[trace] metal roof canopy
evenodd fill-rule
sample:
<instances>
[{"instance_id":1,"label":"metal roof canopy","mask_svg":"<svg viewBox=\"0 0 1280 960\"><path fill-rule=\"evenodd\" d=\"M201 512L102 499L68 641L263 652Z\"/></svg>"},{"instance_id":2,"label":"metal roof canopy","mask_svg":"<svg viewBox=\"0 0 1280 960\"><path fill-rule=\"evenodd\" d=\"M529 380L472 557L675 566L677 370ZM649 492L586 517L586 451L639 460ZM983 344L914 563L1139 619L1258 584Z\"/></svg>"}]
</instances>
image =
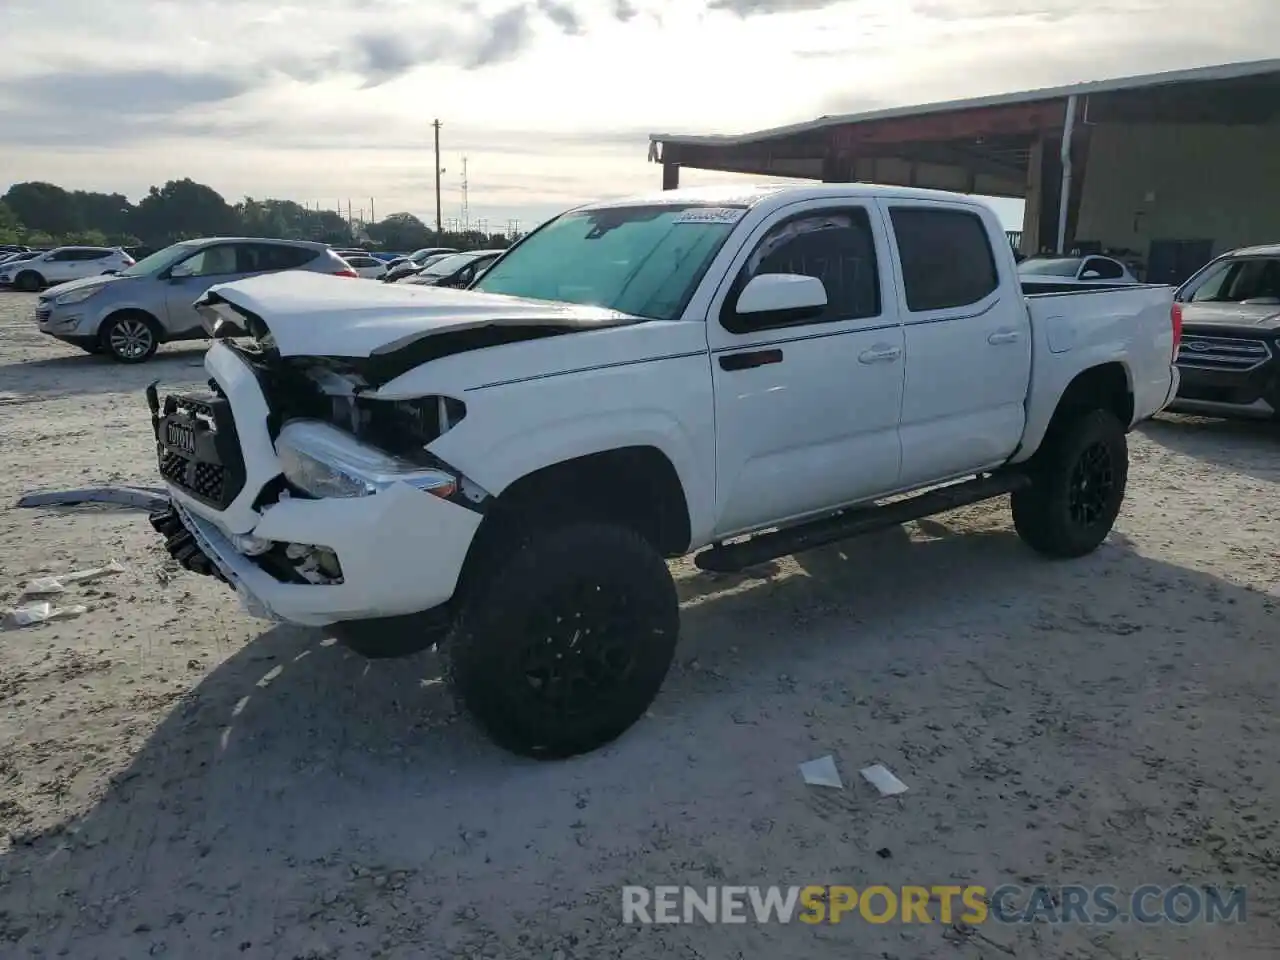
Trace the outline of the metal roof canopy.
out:
<instances>
[{"instance_id":1,"label":"metal roof canopy","mask_svg":"<svg viewBox=\"0 0 1280 960\"><path fill-rule=\"evenodd\" d=\"M1031 152L1038 139L1061 138L1069 103L1078 103L1078 124L1163 122L1259 125L1280 116L1280 59L1214 66L962 100L820 118L813 121L738 135L691 136L651 134L649 160L694 168L772 176L850 180L877 179L882 182L941 187L1008 196L1025 196Z\"/></svg>"}]
</instances>

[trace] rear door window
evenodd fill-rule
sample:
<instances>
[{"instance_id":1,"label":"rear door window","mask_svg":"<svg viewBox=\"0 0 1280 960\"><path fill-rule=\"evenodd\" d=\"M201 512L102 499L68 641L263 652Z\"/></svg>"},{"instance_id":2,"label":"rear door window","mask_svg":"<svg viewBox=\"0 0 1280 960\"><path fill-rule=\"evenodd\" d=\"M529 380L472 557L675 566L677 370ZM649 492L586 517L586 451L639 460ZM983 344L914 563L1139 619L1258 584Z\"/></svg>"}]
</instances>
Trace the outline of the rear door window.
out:
<instances>
[{"instance_id":1,"label":"rear door window","mask_svg":"<svg viewBox=\"0 0 1280 960\"><path fill-rule=\"evenodd\" d=\"M890 215L901 262L906 303L912 313L961 308L979 303L999 288L999 277L986 225L977 214L960 210L928 207L892 206Z\"/></svg>"},{"instance_id":2,"label":"rear door window","mask_svg":"<svg viewBox=\"0 0 1280 960\"><path fill-rule=\"evenodd\" d=\"M239 272L250 273L296 269L311 261L317 255L315 250L281 244L242 244L239 249L240 265Z\"/></svg>"}]
</instances>

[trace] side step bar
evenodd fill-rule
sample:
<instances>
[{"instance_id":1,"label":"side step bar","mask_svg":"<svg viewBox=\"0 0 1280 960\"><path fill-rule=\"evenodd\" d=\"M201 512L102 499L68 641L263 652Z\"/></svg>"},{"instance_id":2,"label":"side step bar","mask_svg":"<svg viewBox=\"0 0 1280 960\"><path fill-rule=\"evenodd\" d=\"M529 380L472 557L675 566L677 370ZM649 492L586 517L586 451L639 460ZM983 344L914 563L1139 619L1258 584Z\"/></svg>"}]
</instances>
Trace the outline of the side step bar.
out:
<instances>
[{"instance_id":1,"label":"side step bar","mask_svg":"<svg viewBox=\"0 0 1280 960\"><path fill-rule=\"evenodd\" d=\"M707 572L728 573L737 572L757 564L923 518L1020 490L1030 486L1030 476L1020 471L1008 471L951 484L887 504L845 510L835 515L756 535L738 542L717 545L696 555L694 561L699 568Z\"/></svg>"}]
</instances>

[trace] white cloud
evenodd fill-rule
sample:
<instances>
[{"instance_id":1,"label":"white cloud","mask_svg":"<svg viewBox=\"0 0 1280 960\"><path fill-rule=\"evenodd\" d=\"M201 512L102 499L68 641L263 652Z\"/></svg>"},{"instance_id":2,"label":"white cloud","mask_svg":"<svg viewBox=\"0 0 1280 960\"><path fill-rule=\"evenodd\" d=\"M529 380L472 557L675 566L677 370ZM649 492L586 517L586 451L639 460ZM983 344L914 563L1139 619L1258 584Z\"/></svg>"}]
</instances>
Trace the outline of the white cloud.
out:
<instances>
[{"instance_id":1,"label":"white cloud","mask_svg":"<svg viewBox=\"0 0 1280 960\"><path fill-rule=\"evenodd\" d=\"M739 132L840 112L1269 56L1280 25L1276 0L1220 0L1207 18L1202 0L1083 2L1068 0L474 0L447 4L414 0L93 0L0 0L0 183L41 178L77 188L122 191L136 198L152 183L188 175L234 198L246 194L365 206L372 195L381 214L403 209L434 218L430 120L441 118L446 217L459 215L461 155L469 157L471 214L499 225L516 216L527 222L582 199L653 188L660 173L645 161L648 131ZM720 175L686 172L686 183L716 180Z\"/></svg>"}]
</instances>

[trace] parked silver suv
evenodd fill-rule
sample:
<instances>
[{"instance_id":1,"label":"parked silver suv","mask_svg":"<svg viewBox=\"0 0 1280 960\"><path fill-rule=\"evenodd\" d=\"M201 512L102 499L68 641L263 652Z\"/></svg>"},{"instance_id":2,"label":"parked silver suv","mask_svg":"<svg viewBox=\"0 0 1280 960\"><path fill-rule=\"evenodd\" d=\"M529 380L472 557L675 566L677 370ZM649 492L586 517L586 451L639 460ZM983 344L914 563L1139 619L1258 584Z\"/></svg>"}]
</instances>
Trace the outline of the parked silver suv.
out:
<instances>
[{"instance_id":1,"label":"parked silver suv","mask_svg":"<svg viewBox=\"0 0 1280 960\"><path fill-rule=\"evenodd\" d=\"M356 278L356 272L324 243L242 238L211 238L178 242L111 276L97 276L62 284L45 291L40 297L35 314L42 332L92 353L105 353L123 363L140 363L150 359L161 342L204 338L207 334L192 303L212 286L267 272L303 270Z\"/></svg>"}]
</instances>

